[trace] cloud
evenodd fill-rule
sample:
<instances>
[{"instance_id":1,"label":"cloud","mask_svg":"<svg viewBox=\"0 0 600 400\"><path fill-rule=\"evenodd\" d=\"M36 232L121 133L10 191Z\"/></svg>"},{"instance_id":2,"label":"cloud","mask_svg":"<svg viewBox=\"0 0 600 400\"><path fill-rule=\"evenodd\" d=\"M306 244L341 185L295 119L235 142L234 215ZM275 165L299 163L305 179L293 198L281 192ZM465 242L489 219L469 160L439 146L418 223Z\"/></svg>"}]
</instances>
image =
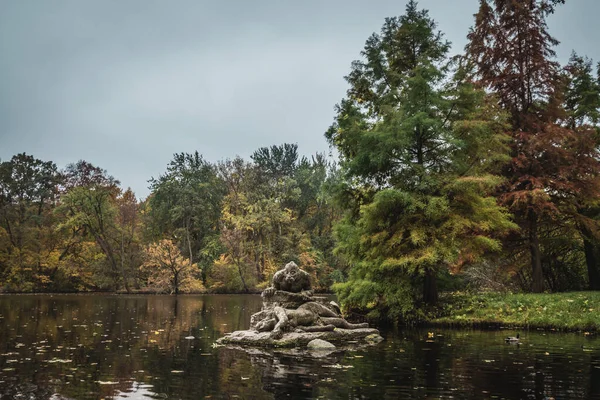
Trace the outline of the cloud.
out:
<instances>
[{"instance_id":1,"label":"cloud","mask_svg":"<svg viewBox=\"0 0 600 400\"><path fill-rule=\"evenodd\" d=\"M83 158L105 169L142 197L148 195L147 180L163 172L173 153L198 151L211 161L239 155L246 157L259 147L287 142L298 143L301 154L329 151L322 134L333 120L333 107L343 96L347 87L343 77L373 31L378 31L385 17L402 14L405 4L390 0L371 3L357 0L302 1L286 2L277 0L212 2L196 0L160 1L99 1L63 0L59 2L33 1L4 2L0 20L0 158L5 159L24 151L44 160L52 160L62 167ZM477 5L473 0L456 1L428 0L420 2L439 23L439 27L460 51ZM560 29L571 19L586 17L576 5L567 4L563 15L559 11L551 22ZM579 39L578 48L596 59L600 58L593 44ZM597 25L589 24L589 34L597 34ZM564 35L578 36L572 30Z\"/></svg>"}]
</instances>

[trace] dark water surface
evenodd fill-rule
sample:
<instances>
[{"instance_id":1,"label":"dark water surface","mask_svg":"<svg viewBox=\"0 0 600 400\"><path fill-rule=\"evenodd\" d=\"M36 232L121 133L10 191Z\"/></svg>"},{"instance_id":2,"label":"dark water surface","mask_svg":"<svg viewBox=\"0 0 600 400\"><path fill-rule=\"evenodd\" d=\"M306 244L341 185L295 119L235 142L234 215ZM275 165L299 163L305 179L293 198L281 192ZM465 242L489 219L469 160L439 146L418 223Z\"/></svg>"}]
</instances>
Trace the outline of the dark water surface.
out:
<instances>
[{"instance_id":1,"label":"dark water surface","mask_svg":"<svg viewBox=\"0 0 600 400\"><path fill-rule=\"evenodd\" d=\"M213 346L215 340L228 331L248 328L251 313L260 309L260 297L240 295L187 296L45 295L0 295L0 399L246 399L313 398L336 399L416 399L457 398L477 399L496 398L519 399L600 399L600 341L592 336L526 331L521 333L523 343L518 346L504 343L503 338L511 332L448 330L405 330L381 332L387 340L376 346L321 356L237 350Z\"/></svg>"}]
</instances>

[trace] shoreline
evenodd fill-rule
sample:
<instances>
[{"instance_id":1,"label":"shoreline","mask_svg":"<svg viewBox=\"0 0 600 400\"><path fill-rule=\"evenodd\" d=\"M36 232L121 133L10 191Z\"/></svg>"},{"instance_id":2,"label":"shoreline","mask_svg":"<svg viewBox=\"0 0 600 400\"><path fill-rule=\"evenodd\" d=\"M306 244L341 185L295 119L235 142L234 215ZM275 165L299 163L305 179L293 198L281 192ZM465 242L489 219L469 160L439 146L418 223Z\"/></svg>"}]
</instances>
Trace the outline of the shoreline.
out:
<instances>
[{"instance_id":1,"label":"shoreline","mask_svg":"<svg viewBox=\"0 0 600 400\"><path fill-rule=\"evenodd\" d=\"M426 326L438 327L490 329L500 330L505 329L518 329L550 331L600 333L600 292L585 291L587 292L569 292L548 294L514 293L481 293L477 294L459 293L453 293L443 297L440 315L423 320Z\"/></svg>"},{"instance_id":2,"label":"shoreline","mask_svg":"<svg viewBox=\"0 0 600 400\"><path fill-rule=\"evenodd\" d=\"M584 291L547 294L485 292L477 294L462 292L443 293L440 299L440 305L435 314L413 325L418 326L435 328L497 330L533 330L557 332L584 332L585 334L600 333L600 291ZM261 292L241 293L204 292L172 294L153 292L139 292L88 291L84 292L0 292L0 297L11 296L96 296L198 296L209 295L213 296L228 295L259 295ZM399 324L400 327L412 325ZM333 293L318 293L328 295Z\"/></svg>"}]
</instances>

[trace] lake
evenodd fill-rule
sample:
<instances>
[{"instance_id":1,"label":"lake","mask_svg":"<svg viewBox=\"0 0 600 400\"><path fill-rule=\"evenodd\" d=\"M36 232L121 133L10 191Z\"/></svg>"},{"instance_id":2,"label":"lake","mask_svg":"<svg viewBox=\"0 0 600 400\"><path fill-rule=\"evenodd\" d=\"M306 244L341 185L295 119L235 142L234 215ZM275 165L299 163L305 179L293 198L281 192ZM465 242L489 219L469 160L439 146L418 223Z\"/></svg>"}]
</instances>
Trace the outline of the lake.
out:
<instances>
[{"instance_id":1,"label":"lake","mask_svg":"<svg viewBox=\"0 0 600 400\"><path fill-rule=\"evenodd\" d=\"M381 330L386 341L374 346L319 356L298 352L247 351L214 346L215 340L227 332L248 328L251 313L261 309L261 298L255 295L144 296L139 295L2 295L0 299L0 399L295 399L431 399L436 398L497 399L600 399L600 342L596 336L579 333L559 333L536 331L521 331L522 345L505 344L503 338L516 331L495 331L428 329L403 329Z\"/></svg>"}]
</instances>

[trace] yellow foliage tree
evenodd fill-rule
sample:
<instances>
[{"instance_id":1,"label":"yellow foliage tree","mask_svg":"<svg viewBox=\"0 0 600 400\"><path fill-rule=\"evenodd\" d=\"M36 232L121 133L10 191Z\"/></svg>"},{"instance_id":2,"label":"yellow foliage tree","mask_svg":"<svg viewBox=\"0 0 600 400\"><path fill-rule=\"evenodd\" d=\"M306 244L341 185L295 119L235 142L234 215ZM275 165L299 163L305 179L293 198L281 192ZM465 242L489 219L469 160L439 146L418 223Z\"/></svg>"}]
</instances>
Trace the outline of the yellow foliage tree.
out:
<instances>
[{"instance_id":1,"label":"yellow foliage tree","mask_svg":"<svg viewBox=\"0 0 600 400\"><path fill-rule=\"evenodd\" d=\"M158 291L178 294L181 291L185 292L202 290L203 287L200 281L194 277L194 264L190 264L188 259L183 256L177 246L171 240L165 239L150 245L145 252L145 261L140 267L141 271L148 273L148 285Z\"/></svg>"}]
</instances>

